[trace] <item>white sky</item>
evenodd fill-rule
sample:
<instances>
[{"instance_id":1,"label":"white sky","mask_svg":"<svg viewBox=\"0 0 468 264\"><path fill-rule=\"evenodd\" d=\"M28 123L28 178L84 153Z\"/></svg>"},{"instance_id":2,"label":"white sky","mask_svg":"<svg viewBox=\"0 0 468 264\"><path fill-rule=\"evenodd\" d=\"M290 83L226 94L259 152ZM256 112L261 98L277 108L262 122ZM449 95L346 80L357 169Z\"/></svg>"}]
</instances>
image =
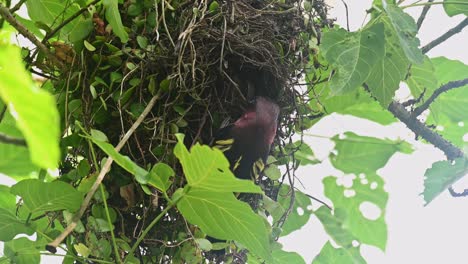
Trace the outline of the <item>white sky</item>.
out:
<instances>
[{"instance_id":1,"label":"white sky","mask_svg":"<svg viewBox=\"0 0 468 264\"><path fill-rule=\"evenodd\" d=\"M372 246L364 246L361 252L364 258L371 264L410 263L464 263L468 257L466 242L468 235L468 198L452 198L446 191L425 208L423 204L423 198L419 195L423 190L423 178L425 170L435 161L444 159L443 154L430 146L414 141L414 134L401 124L396 124L386 127L370 122L355 118L332 115L313 127L309 133L328 137L349 130L361 135L406 139L416 145L416 151L411 155L396 153L379 173L386 180L385 188L389 193L389 200L386 213L386 220L388 227L388 240L386 253ZM293 233L282 240L285 250L299 252L309 264L319 252L328 237L318 219L313 214L308 224L301 230ZM423 46L463 20L463 16L448 18L441 6L432 6L418 36ZM305 192L324 200L322 178L330 175L339 176L327 160L324 164L304 167L298 174L305 187ZM468 65L467 38L468 30L465 30L429 52L430 57L443 56L461 61ZM371 0L347 0L350 15L349 19L351 31L359 29L365 18L365 10L371 6ZM326 159L329 150L333 148L333 143L328 139L310 137L305 140L311 145L316 155L322 159ZM331 10L331 17L338 17L337 23L345 27L346 21L344 6L340 0L330 0L335 9ZM410 12L417 19L422 8L412 8L404 11ZM468 188L468 180L457 184L458 189Z\"/></svg>"}]
</instances>

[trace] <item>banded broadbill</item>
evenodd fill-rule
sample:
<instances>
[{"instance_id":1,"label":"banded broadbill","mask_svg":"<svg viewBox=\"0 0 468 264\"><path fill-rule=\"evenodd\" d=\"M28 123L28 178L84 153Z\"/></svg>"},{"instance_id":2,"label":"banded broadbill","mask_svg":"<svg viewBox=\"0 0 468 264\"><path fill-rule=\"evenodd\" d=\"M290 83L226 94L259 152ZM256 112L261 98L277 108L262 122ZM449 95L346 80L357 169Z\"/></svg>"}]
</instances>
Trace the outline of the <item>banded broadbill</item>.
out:
<instances>
[{"instance_id":1,"label":"banded broadbill","mask_svg":"<svg viewBox=\"0 0 468 264\"><path fill-rule=\"evenodd\" d=\"M215 146L223 151L225 155L230 162L232 170L236 177L243 179L255 179L258 174L262 171L270 150L272 144L276 134L279 111L279 106L271 100L264 97L256 97L253 103L249 105L243 115L232 124L221 129L219 135L215 141Z\"/></svg>"}]
</instances>

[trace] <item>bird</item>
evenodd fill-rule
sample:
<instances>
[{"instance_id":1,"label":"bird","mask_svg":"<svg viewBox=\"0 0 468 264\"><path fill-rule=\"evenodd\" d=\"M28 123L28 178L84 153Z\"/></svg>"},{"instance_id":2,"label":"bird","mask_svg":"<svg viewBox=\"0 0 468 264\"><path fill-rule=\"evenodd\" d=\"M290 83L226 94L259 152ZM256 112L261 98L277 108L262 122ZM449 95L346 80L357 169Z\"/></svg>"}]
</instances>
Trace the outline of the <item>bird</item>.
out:
<instances>
[{"instance_id":1,"label":"bird","mask_svg":"<svg viewBox=\"0 0 468 264\"><path fill-rule=\"evenodd\" d=\"M255 180L264 167L276 134L280 109L278 105L270 99L265 97L257 96L249 105L241 117L231 124L222 128L214 142L214 146L224 152L225 156L229 161L231 170L237 178Z\"/></svg>"}]
</instances>

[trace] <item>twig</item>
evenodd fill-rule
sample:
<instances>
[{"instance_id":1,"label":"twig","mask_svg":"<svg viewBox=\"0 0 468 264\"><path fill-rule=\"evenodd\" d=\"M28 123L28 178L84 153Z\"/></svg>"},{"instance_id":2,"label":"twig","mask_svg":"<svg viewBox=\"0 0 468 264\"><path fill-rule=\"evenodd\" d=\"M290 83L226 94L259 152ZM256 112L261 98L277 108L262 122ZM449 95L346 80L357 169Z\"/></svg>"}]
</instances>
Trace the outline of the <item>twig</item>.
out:
<instances>
[{"instance_id":1,"label":"twig","mask_svg":"<svg viewBox=\"0 0 468 264\"><path fill-rule=\"evenodd\" d=\"M111 165L113 162L113 158L109 156L106 162L103 166L95 182L87 194L78 212L74 216L71 222L63 232L53 241L46 246L47 250L55 254L55 249L74 229L84 213L88 206L94 194L102 181L104 177L110 169ZM126 143L130 137L139 126L152 109L155 103L159 98L160 94L158 93L151 99L145 109L132 126L126 133L115 149L118 152Z\"/></svg>"},{"instance_id":2,"label":"twig","mask_svg":"<svg viewBox=\"0 0 468 264\"><path fill-rule=\"evenodd\" d=\"M10 12L13 13L20 9L21 7L27 0L20 0L15 6L10 9Z\"/></svg>"},{"instance_id":3,"label":"twig","mask_svg":"<svg viewBox=\"0 0 468 264\"><path fill-rule=\"evenodd\" d=\"M14 17L10 11L4 6L0 2L0 15L25 37L29 40L35 45L50 58L53 62L57 64L57 66L64 67L63 63L42 43L23 25L17 20Z\"/></svg>"},{"instance_id":4,"label":"twig","mask_svg":"<svg viewBox=\"0 0 468 264\"><path fill-rule=\"evenodd\" d=\"M90 3L68 18L63 21L62 23L52 30L46 34L43 40L42 41L44 44L60 30L65 26L71 22L73 20L79 16L83 13L88 10L88 7L97 3L102 0L94 0L94 1Z\"/></svg>"},{"instance_id":5,"label":"twig","mask_svg":"<svg viewBox=\"0 0 468 264\"><path fill-rule=\"evenodd\" d=\"M424 96L426 91L426 88L424 88L423 92L420 94L418 98L414 99L410 99L406 101L401 103L404 107L406 107L414 105L420 102Z\"/></svg>"},{"instance_id":6,"label":"twig","mask_svg":"<svg viewBox=\"0 0 468 264\"><path fill-rule=\"evenodd\" d=\"M432 5L425 5L423 8L423 9L420 16L419 17L417 23L417 29L419 30L423 22L424 21L429 10ZM435 0L428 0L428 3L430 3L434 1Z\"/></svg>"},{"instance_id":7,"label":"twig","mask_svg":"<svg viewBox=\"0 0 468 264\"><path fill-rule=\"evenodd\" d=\"M314 200L325 206L330 210L333 210L332 207L323 201L311 195L304 193L305 195Z\"/></svg>"},{"instance_id":8,"label":"twig","mask_svg":"<svg viewBox=\"0 0 468 264\"><path fill-rule=\"evenodd\" d=\"M348 33L350 31L349 22L349 14L348 7L345 1L343 0L340 1L344 4L345 8L346 15L347 29Z\"/></svg>"},{"instance_id":9,"label":"twig","mask_svg":"<svg viewBox=\"0 0 468 264\"><path fill-rule=\"evenodd\" d=\"M8 135L1 133L0 134L0 142L3 143L15 145L20 146L27 146L26 142L24 139L12 137Z\"/></svg>"},{"instance_id":10,"label":"twig","mask_svg":"<svg viewBox=\"0 0 468 264\"><path fill-rule=\"evenodd\" d=\"M447 156L448 160L453 160L460 157L464 156L464 153L457 147L429 128L423 123L405 109L403 105L395 101L394 101L389 105L388 109L391 113L401 121L412 131L417 135L421 137L442 151Z\"/></svg>"},{"instance_id":11,"label":"twig","mask_svg":"<svg viewBox=\"0 0 468 264\"><path fill-rule=\"evenodd\" d=\"M436 98L443 93L448 91L452 89L462 87L468 84L468 78L465 79L456 81L452 81L445 84L440 87L440 88L436 89L429 99L424 102L424 104L416 108L412 113L413 116L416 117L429 108L430 104L433 103Z\"/></svg>"},{"instance_id":12,"label":"twig","mask_svg":"<svg viewBox=\"0 0 468 264\"><path fill-rule=\"evenodd\" d=\"M452 186L448 188L449 192L452 196L453 197L464 197L468 196L468 189L464 189L463 192L459 193L455 192Z\"/></svg>"},{"instance_id":13,"label":"twig","mask_svg":"<svg viewBox=\"0 0 468 264\"><path fill-rule=\"evenodd\" d=\"M456 26L445 33L428 44L422 48L422 51L424 54L431 50L433 48L445 41L449 38L456 34L461 32L462 29L468 25L468 18L466 18Z\"/></svg>"}]
</instances>

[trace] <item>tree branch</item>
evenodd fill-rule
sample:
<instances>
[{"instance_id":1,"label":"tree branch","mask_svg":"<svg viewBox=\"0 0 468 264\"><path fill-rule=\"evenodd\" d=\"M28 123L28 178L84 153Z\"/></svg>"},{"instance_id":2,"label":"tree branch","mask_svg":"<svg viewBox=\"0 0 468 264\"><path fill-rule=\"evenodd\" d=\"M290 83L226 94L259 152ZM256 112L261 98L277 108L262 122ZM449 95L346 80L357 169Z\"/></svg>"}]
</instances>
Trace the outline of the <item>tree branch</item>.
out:
<instances>
[{"instance_id":1,"label":"tree branch","mask_svg":"<svg viewBox=\"0 0 468 264\"><path fill-rule=\"evenodd\" d=\"M419 17L417 23L417 29L419 30L422 25L423 21L424 21L429 10L432 5L425 5L423 8L423 9L420 16ZM435 0L428 0L428 3L430 3L434 1Z\"/></svg>"},{"instance_id":2,"label":"tree branch","mask_svg":"<svg viewBox=\"0 0 468 264\"><path fill-rule=\"evenodd\" d=\"M8 135L1 133L0 134L0 142L3 143L15 145L20 146L27 146L26 142L24 139L12 137Z\"/></svg>"},{"instance_id":3,"label":"tree branch","mask_svg":"<svg viewBox=\"0 0 468 264\"><path fill-rule=\"evenodd\" d=\"M462 87L468 84L468 78L465 79L456 81L452 81L447 83L443 85L439 88L435 90L428 100L427 100L420 106L415 109L412 113L413 116L416 117L429 108L430 104L433 103L436 98L443 93L448 91L452 89Z\"/></svg>"},{"instance_id":4,"label":"tree branch","mask_svg":"<svg viewBox=\"0 0 468 264\"><path fill-rule=\"evenodd\" d=\"M58 66L62 67L64 66L62 62L42 43L23 25L17 20L16 20L12 14L9 10L9 9L0 3L0 15L17 30L21 34L33 43L37 47L43 52Z\"/></svg>"},{"instance_id":5,"label":"tree branch","mask_svg":"<svg viewBox=\"0 0 468 264\"><path fill-rule=\"evenodd\" d=\"M446 156L448 160L453 160L459 157L464 156L464 153L457 147L429 128L404 108L404 106L394 100L389 106L388 109L393 115L401 121L411 130L417 135L424 139L442 151Z\"/></svg>"},{"instance_id":6,"label":"tree branch","mask_svg":"<svg viewBox=\"0 0 468 264\"><path fill-rule=\"evenodd\" d=\"M424 54L431 50L433 48L445 41L449 38L456 34L461 32L462 29L468 25L468 18L466 18L456 26L445 33L422 48L422 51Z\"/></svg>"}]
</instances>

